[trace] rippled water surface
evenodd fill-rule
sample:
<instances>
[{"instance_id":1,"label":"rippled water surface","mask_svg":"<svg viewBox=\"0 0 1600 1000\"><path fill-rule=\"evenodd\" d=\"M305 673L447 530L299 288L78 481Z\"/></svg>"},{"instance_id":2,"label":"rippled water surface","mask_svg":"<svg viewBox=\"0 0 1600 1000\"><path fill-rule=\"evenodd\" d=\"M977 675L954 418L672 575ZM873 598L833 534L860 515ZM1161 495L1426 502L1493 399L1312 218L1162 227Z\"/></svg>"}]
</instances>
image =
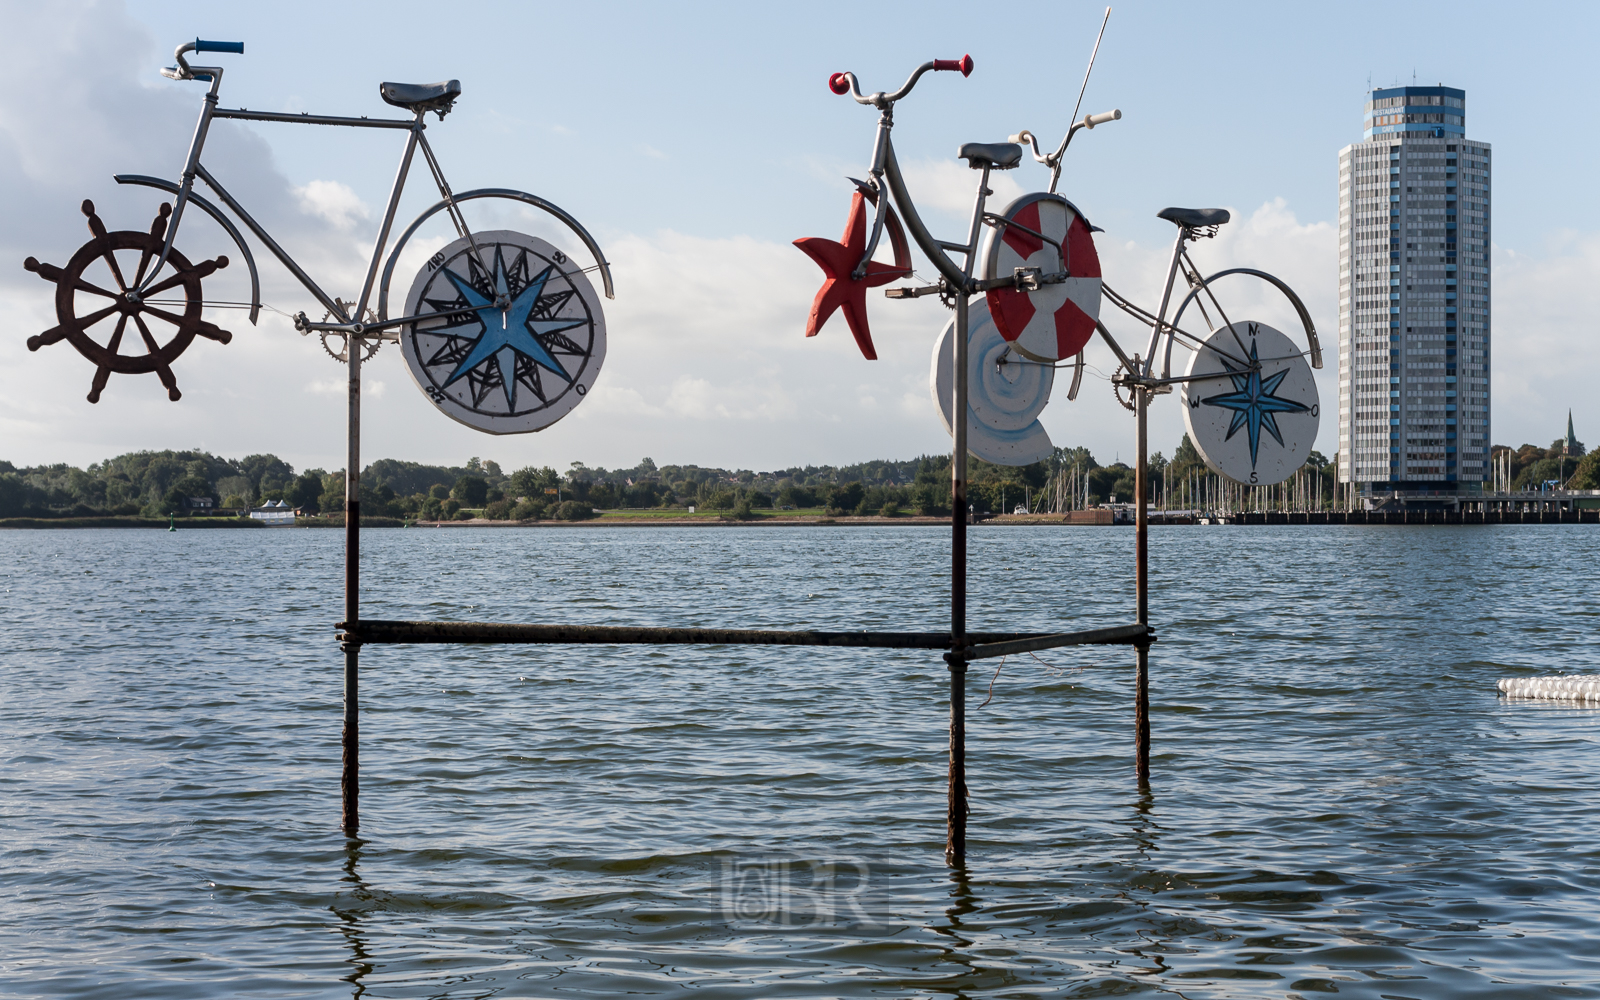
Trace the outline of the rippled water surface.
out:
<instances>
[{"instance_id":1,"label":"rippled water surface","mask_svg":"<svg viewBox=\"0 0 1600 1000\"><path fill-rule=\"evenodd\" d=\"M356 843L337 832L341 664L330 625L341 616L341 537L336 531L0 531L0 995L98 997L1070 997L1165 993L1189 997L1600 997L1600 714L1567 705L1503 701L1493 686L1502 675L1597 671L1595 576L1600 530L1584 526L1476 527L1178 527L1153 531L1153 784L1141 796L1132 773L1131 650L1059 651L1007 661L982 709L992 670L976 665L969 678L970 869L955 874L942 865L947 674L936 656L918 652L718 647L368 647L363 660L363 830ZM364 539L367 617L813 628L944 628L948 534L933 528L712 529L371 530ZM1126 528L978 528L973 537L974 629L1073 629L1129 620L1131 534Z\"/></svg>"}]
</instances>

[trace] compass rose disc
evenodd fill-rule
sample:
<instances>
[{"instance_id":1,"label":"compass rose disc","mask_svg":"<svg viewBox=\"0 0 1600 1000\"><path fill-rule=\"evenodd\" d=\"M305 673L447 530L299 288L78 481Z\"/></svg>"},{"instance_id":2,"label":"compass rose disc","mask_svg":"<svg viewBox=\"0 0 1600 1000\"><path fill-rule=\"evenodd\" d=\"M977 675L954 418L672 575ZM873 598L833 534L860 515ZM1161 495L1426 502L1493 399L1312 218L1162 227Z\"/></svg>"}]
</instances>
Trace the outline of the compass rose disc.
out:
<instances>
[{"instance_id":1,"label":"compass rose disc","mask_svg":"<svg viewBox=\"0 0 1600 1000\"><path fill-rule=\"evenodd\" d=\"M1268 485L1284 481L1303 465L1315 441L1321 419L1317 386L1303 352L1283 333L1265 324L1245 321L1218 328L1192 356L1181 396L1188 436L1209 468L1243 484Z\"/></svg>"},{"instance_id":2,"label":"compass rose disc","mask_svg":"<svg viewBox=\"0 0 1600 1000\"><path fill-rule=\"evenodd\" d=\"M579 265L546 241L510 230L477 233L473 241L463 237L434 254L417 275L406 301L406 316L428 316L402 329L400 340L409 370L421 390L448 416L477 429L496 434L535 432L552 424L572 410L592 388L605 357L605 326L599 299Z\"/></svg>"}]
</instances>

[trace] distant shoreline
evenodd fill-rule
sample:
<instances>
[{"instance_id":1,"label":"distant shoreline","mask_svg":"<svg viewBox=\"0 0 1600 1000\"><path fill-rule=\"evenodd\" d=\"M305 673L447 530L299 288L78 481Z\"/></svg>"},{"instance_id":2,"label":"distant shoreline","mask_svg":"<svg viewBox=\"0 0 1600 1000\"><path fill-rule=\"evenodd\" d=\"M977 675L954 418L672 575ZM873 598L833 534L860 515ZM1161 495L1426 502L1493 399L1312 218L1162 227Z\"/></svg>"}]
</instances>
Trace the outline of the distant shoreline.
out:
<instances>
[{"instance_id":1,"label":"distant shoreline","mask_svg":"<svg viewBox=\"0 0 1600 1000\"><path fill-rule=\"evenodd\" d=\"M362 518L362 528L402 528L444 529L461 528L530 529L691 527L695 528L949 526L948 517L816 516L787 517L759 516L746 520L727 517L604 516L580 521L504 521L483 519L408 522L391 518ZM1255 512L1231 515L1226 523L1235 526L1309 525L1348 526L1564 524L1600 524L1600 509L1598 510L1486 513L1429 511L1399 512ZM167 520L113 516L74 518L0 518L0 529L169 528ZM979 524L1006 527L1045 526L1079 527L1113 526L1109 511L1079 511L1066 514L1002 515L984 518ZM289 525L271 525L242 518L199 518L180 519L174 523L177 530L242 528L284 530ZM1153 511L1150 526L1194 526L1193 517L1168 519ZM344 527L340 522L298 523L294 528L326 530ZM1125 522L1116 526L1133 527Z\"/></svg>"},{"instance_id":2,"label":"distant shoreline","mask_svg":"<svg viewBox=\"0 0 1600 1000\"><path fill-rule=\"evenodd\" d=\"M572 521L520 521L480 519L406 522L391 518L362 518L363 528L479 528L516 529L604 527L689 527L728 528L774 526L785 527L878 526L949 526L949 517L895 516L801 516L797 517L757 516L747 520L717 516L660 517L627 515ZM149 529L168 529L168 520L128 516L71 518L0 518L0 529L144 528ZM195 517L177 519L173 524L177 530L232 528L282 530L290 525L271 525L245 518ZM1070 515L1008 515L986 518L982 523L1016 525L1089 525L1110 522L1104 519L1088 521L1080 516L1075 522ZM315 529L343 528L339 522L307 523L302 519L294 528Z\"/></svg>"}]
</instances>

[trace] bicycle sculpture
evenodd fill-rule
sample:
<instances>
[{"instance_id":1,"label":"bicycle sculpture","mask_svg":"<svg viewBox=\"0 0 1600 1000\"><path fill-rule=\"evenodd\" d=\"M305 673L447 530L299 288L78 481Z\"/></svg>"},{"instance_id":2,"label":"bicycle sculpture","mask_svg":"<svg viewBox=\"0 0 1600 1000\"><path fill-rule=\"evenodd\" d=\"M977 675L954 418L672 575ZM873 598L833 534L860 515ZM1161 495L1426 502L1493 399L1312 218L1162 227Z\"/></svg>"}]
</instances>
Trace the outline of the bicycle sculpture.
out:
<instances>
[{"instance_id":1,"label":"bicycle sculpture","mask_svg":"<svg viewBox=\"0 0 1600 1000\"><path fill-rule=\"evenodd\" d=\"M1136 770L1141 783L1149 778L1148 649L1155 638L1148 621L1148 403L1180 384L1189 436L1206 463L1219 474L1251 485L1281 482L1303 464L1316 437L1320 412L1310 367L1321 367L1321 351L1309 313L1293 290L1271 274L1238 267L1203 276L1191 259L1188 244L1213 236L1230 219L1227 210L1167 208L1157 214L1178 226L1160 305L1154 313L1139 307L1104 283L1088 219L1074 203L1056 192L1066 151L1078 132L1122 118L1118 110L1073 121L1054 153L1042 152L1034 135L1023 130L1005 143L965 143L957 154L979 173L972 214L962 242L938 240L926 230L908 191L891 142L895 108L928 71L973 71L972 58L924 62L897 91L863 94L852 72L832 74L829 89L880 112L868 177L856 183L845 238L839 243L814 239L796 241L826 272L805 332L812 337L839 306L867 359L875 358L865 307L867 290L912 274L903 227L938 272L937 284L886 288L888 298L907 299L935 293L955 312L934 349L930 383L935 402L952 436L952 584L950 808L951 845L959 844L965 828L963 672L975 649L966 639L967 455L1004 465L1028 465L1049 455L1053 447L1037 417L1049 401L1055 368L1070 364L1074 370L1069 401L1080 389L1086 345L1098 333L1120 362L1112 381L1118 400L1137 416L1136 519ZM1233 318L1217 296L1217 283L1235 275L1264 280L1285 294L1303 324L1308 350L1303 352L1284 334L1260 322ZM986 210L991 172L1019 166L1025 145L1051 172L1047 191L1023 195L997 214ZM1144 353L1126 352L1099 317L1103 298L1151 329ZM1192 353L1184 375L1172 376L1172 352L1180 342ZM892 266L872 259L886 229L893 247ZM1192 305L1207 327L1204 335L1181 325ZM1167 318L1180 272L1189 290ZM869 231L864 219L867 204L875 208Z\"/></svg>"},{"instance_id":2,"label":"bicycle sculpture","mask_svg":"<svg viewBox=\"0 0 1600 1000\"><path fill-rule=\"evenodd\" d=\"M598 270L608 299L614 296L610 268L594 239L571 215L536 195L504 187L453 193L425 135L427 112L443 120L461 94L460 82L379 85L381 98L411 115L395 119L259 112L218 107L222 67L191 66L184 56L190 52L244 53L243 43L195 40L176 49L176 66L161 70L170 80L210 82L179 180L117 174L116 182L170 192L148 232L107 230L88 200L82 205L92 236L62 269L29 257L24 267L56 285L57 326L27 341L30 351L65 339L97 366L88 400L97 403L111 374L157 373L173 401L181 397L171 365L199 335L226 345L232 334L203 319L202 281L230 263L226 256L193 264L174 247L186 209L193 206L216 221L237 246L250 276L249 322L256 324L262 306L259 276L251 249L229 215L194 189L197 177L327 311L321 322L295 315L296 330L319 335L330 354L356 371L386 341L399 343L413 378L437 408L462 423L493 434L539 431L572 410L593 385L605 356L605 327L599 299L584 272ZM327 294L200 161L209 128L215 119L403 130L407 140L361 289L351 303ZM545 240L510 231L472 232L461 205L478 200L510 201L551 215L575 235L596 263L585 269ZM399 257L420 226L443 211L458 237L428 260L411 285L401 316L389 317L389 293ZM441 196L388 246L396 212L415 153L419 148Z\"/></svg>"},{"instance_id":3,"label":"bicycle sculpture","mask_svg":"<svg viewBox=\"0 0 1600 1000\"><path fill-rule=\"evenodd\" d=\"M1050 441L1037 417L1049 400L1055 368L1069 362L1074 371L1069 401L1081 387L1084 348L1097 332L1119 360L1112 386L1124 408L1140 412L1152 397L1181 384L1187 430L1202 458L1214 471L1248 485L1280 483L1303 464L1316 437L1320 412L1312 370L1323 364L1316 332L1305 305L1287 284L1262 270L1234 267L1204 277L1191 258L1188 244L1211 237L1231 218L1227 210L1167 208L1157 214L1178 226L1160 306L1154 313L1140 307L1104 283L1088 219L1076 205L1056 192L1065 153L1077 132L1122 118L1120 110L1073 122L1054 153L1041 153L1036 136L1024 129L1005 143L965 143L957 155L981 173L965 242L938 240L927 231L905 186L892 143L893 109L928 71L972 71L968 58L924 62L895 93L862 94L853 73L836 73L829 87L881 112L868 179L856 183L846 234L841 243L813 238L794 241L828 274L807 322L806 337L815 336L836 307L842 310L866 358L876 359L865 308L866 290L912 274L904 227L941 275L937 284L886 289L889 298L904 299L936 294L957 313L935 346L930 385L941 415L961 451L1004 465L1027 465L1051 454ZM1301 351L1285 334L1257 320L1233 320L1216 293L1218 282L1233 275L1263 279L1287 296L1302 324L1308 350ZM998 213L986 211L990 172L1018 167L1026 144L1051 173L1047 191L1024 194ZM1102 297L1151 329L1145 352L1129 354L1099 319ZM1192 352L1184 375L1172 376L1173 347L1181 343ZM872 259L885 230L893 246L893 266ZM1207 326L1204 335L1180 325L1192 305ZM1189 289L1167 318L1179 274ZM870 231L864 219L867 204L875 207ZM963 434L952 414L968 414Z\"/></svg>"}]
</instances>

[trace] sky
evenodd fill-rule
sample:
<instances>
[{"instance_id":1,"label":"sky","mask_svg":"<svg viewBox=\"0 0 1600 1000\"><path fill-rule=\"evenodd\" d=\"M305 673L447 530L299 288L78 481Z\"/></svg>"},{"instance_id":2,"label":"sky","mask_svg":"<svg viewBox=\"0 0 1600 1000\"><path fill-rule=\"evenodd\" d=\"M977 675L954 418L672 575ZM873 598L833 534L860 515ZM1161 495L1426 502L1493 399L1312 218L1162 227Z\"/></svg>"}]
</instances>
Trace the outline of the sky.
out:
<instances>
[{"instance_id":1,"label":"sky","mask_svg":"<svg viewBox=\"0 0 1600 1000\"><path fill-rule=\"evenodd\" d=\"M15 99L0 105L0 270L0 457L20 465L62 461L80 465L133 449L201 448L227 456L273 451L299 468L344 466L344 371L286 317L323 310L258 247L266 311L255 328L236 310L207 314L236 335L228 346L199 340L173 365L184 397L171 403L154 375L114 376L99 404L85 401L94 367L64 343L28 352L25 339L56 324L52 286L19 266L25 256L63 265L89 236L78 203L90 197L111 230L147 228L161 197L111 182L115 172L177 176L205 86L160 78L176 44L197 37L245 41L245 55L224 55L223 106L381 117L378 82L461 79L464 96L427 134L454 189L509 187L534 192L571 212L594 233L614 267L617 299L605 302L609 353L594 389L571 415L537 434L488 436L447 419L418 390L393 344L366 365L362 457L456 464L476 455L502 464L633 466L641 459L766 470L949 451L928 387L929 354L949 314L933 300L868 302L879 361L861 358L840 316L808 341L803 324L823 275L791 242L809 236L837 237L871 151L875 113L828 92L828 74L852 69L868 89L894 89L921 60L973 56L973 75L930 74L897 109L894 141L916 203L937 236L962 237L977 177L953 156L958 145L1031 129L1053 146L1067 126L1104 5L1055 2L1028 16L972 18L970 5L919 2L863 15L861 5L455 3L231 4L172 2L0 3L0 83ZM1600 439L1594 318L1600 299L1600 185L1593 184L1600 132L1591 126L1600 8L1588 4L1360 3L1128 3L1115 5L1080 114L1120 108L1124 118L1075 138L1059 189L1093 221L1106 282L1139 303L1156 304L1173 229L1154 215L1166 205L1230 208L1235 220L1192 252L1202 271L1253 265L1281 275L1308 304L1326 351L1319 450L1336 452L1338 150L1360 138L1366 88L1414 82L1466 89L1468 136L1493 144L1492 440L1546 444L1562 433L1570 406L1581 438ZM401 150L402 133L219 121L204 162L332 294L356 295ZM1080 398L1067 401L1064 382L1040 418L1057 446L1088 446L1101 462L1132 457L1134 421L1111 397L1111 352L1095 343ZM1184 430L1174 395L1152 407L1151 448L1171 453ZM1029 162L992 180L997 205L1047 184L1045 168ZM178 248L192 259L233 252L205 220L186 220ZM578 254L574 240L535 218L475 215L474 224L524 229ZM425 228L397 271L398 295L445 235ZM1230 312L1288 327L1283 305L1245 291ZM244 298L240 265L205 281L208 301ZM438 197L419 172L400 206L405 223ZM1142 329L1107 305L1101 316L1124 343L1143 343Z\"/></svg>"}]
</instances>

